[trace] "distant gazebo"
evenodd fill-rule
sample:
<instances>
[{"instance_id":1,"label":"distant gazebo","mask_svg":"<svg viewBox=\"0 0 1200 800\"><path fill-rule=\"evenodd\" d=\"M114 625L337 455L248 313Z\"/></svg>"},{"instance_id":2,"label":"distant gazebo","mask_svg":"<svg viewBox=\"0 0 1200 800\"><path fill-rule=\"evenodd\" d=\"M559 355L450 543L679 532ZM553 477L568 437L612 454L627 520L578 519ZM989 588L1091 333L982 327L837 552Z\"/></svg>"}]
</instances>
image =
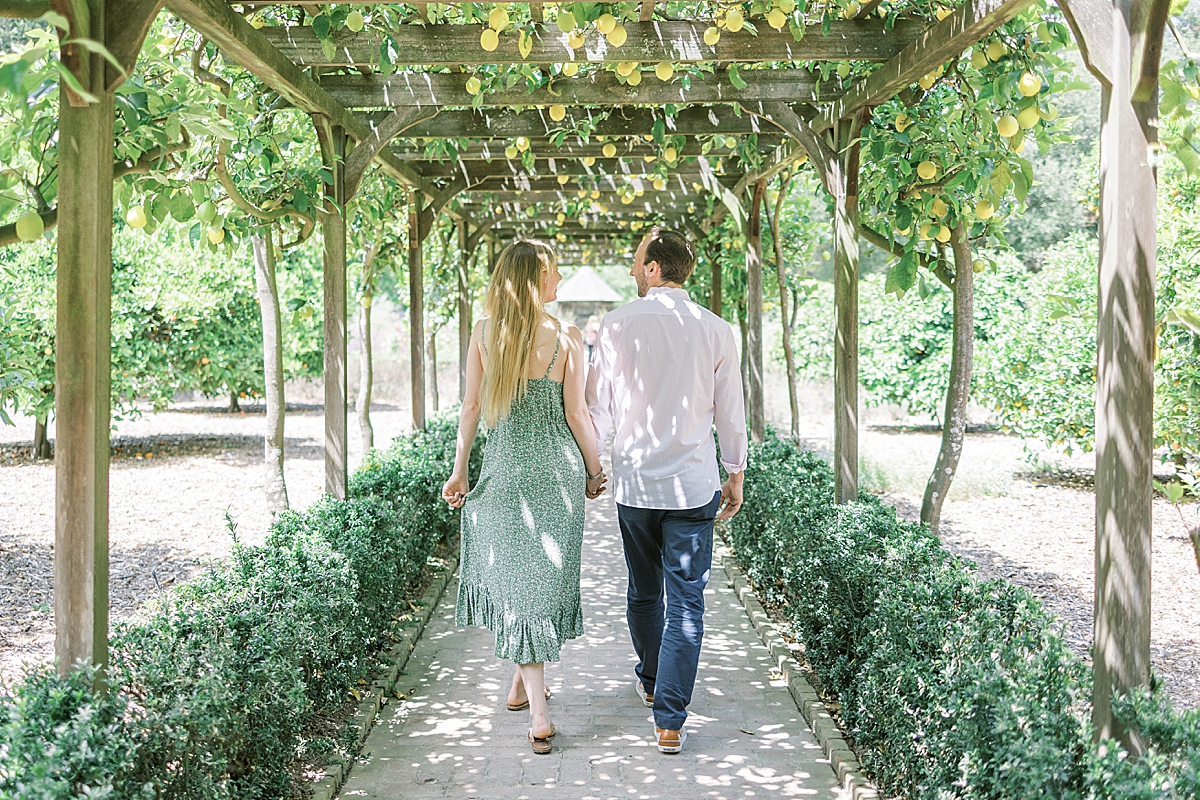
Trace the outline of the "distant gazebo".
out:
<instances>
[{"instance_id":1,"label":"distant gazebo","mask_svg":"<svg viewBox=\"0 0 1200 800\"><path fill-rule=\"evenodd\" d=\"M556 304L560 318L571 321L582 330L585 329L588 319L593 315L600 317L624 300L591 266L582 266L568 279L562 282L558 287Z\"/></svg>"}]
</instances>

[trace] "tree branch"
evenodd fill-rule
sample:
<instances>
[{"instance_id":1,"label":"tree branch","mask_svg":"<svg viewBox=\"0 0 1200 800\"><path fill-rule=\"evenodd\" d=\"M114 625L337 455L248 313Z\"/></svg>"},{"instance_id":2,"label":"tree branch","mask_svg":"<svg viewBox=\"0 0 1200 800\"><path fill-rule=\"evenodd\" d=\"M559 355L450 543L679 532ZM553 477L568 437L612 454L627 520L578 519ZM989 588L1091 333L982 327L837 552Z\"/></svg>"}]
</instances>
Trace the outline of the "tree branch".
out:
<instances>
[{"instance_id":1,"label":"tree branch","mask_svg":"<svg viewBox=\"0 0 1200 800\"><path fill-rule=\"evenodd\" d=\"M859 232L861 237L870 243L890 254L897 257L902 257L907 253L901 244L884 236L873 229L860 223ZM927 268L943 284L948 288L953 288L953 277L946 268L944 262L940 259L931 259L917 250L917 258L919 266Z\"/></svg>"}]
</instances>

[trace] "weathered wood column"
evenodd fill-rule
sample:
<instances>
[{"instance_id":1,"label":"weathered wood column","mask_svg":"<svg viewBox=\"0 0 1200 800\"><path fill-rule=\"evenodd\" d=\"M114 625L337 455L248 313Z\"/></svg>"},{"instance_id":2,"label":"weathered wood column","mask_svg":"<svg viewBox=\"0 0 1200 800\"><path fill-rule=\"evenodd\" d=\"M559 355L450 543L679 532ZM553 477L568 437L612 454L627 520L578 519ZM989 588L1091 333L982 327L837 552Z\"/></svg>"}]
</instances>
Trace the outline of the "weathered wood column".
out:
<instances>
[{"instance_id":1,"label":"weathered wood column","mask_svg":"<svg viewBox=\"0 0 1200 800\"><path fill-rule=\"evenodd\" d=\"M763 369L763 317L761 214L766 185L766 179L755 182L746 225L747 248L746 255L747 276L746 295L747 317L748 378L750 435L753 441L762 442L765 437L765 407Z\"/></svg>"},{"instance_id":2,"label":"weathered wood column","mask_svg":"<svg viewBox=\"0 0 1200 800\"><path fill-rule=\"evenodd\" d=\"M458 375L458 394L460 402L465 398L466 369L471 335L473 326L472 313L472 300L470 292L470 273L473 254L470 250L468 232L469 217L464 209L462 218L457 222L458 238L460 252L459 267L457 273L457 305L459 352Z\"/></svg>"},{"instance_id":3,"label":"weathered wood column","mask_svg":"<svg viewBox=\"0 0 1200 800\"><path fill-rule=\"evenodd\" d=\"M108 472L110 448L111 236L113 213L113 179L114 95L105 84L105 59L72 46L64 49L63 62L76 65L82 86L99 100L88 105L67 91L60 92L55 370L56 434L55 452L56 498L54 571L55 649L58 671L63 675L79 662L103 666L107 663L108 613ZM90 14L90 31L72 29L72 36L88 36L103 43L107 2L93 0L85 5Z\"/></svg>"},{"instance_id":4,"label":"weathered wood column","mask_svg":"<svg viewBox=\"0 0 1200 800\"><path fill-rule=\"evenodd\" d=\"M1112 716L1111 697L1149 684L1151 607L1154 312L1156 231L1156 181L1151 159L1157 103L1157 76L1167 4L1161 0L1127 0L1113 4L1095 0L1071 0L1063 5L1089 68L1102 84L1101 127L1101 207L1097 334L1095 622L1093 697L1093 725L1095 738L1119 737L1135 755L1145 750L1136 731L1127 730Z\"/></svg>"},{"instance_id":5,"label":"weathered wood column","mask_svg":"<svg viewBox=\"0 0 1200 800\"><path fill-rule=\"evenodd\" d=\"M321 118L316 119L326 168L332 173L332 182L325 186L325 200L320 216L323 244L324 356L325 492L339 499L346 498L348 478L347 388L347 327L346 236L345 214L347 197L345 189L346 133L341 127L330 125Z\"/></svg>"},{"instance_id":6,"label":"weathered wood column","mask_svg":"<svg viewBox=\"0 0 1200 800\"><path fill-rule=\"evenodd\" d=\"M840 503L852 502L858 498L858 310L859 258L858 235L859 215L858 196L859 146L854 142L866 117L860 114L852 121L842 120L834 128L834 138L838 149L837 172L832 181L834 192L834 280L835 306L834 391L834 442L835 502Z\"/></svg>"},{"instance_id":7,"label":"weathered wood column","mask_svg":"<svg viewBox=\"0 0 1200 800\"><path fill-rule=\"evenodd\" d=\"M426 425L425 410L425 376L423 306L423 280L422 227L420 223L423 207L423 199L420 192L413 191L410 198L409 213L407 262L409 275L409 303L412 409L414 430L424 430Z\"/></svg>"}]
</instances>

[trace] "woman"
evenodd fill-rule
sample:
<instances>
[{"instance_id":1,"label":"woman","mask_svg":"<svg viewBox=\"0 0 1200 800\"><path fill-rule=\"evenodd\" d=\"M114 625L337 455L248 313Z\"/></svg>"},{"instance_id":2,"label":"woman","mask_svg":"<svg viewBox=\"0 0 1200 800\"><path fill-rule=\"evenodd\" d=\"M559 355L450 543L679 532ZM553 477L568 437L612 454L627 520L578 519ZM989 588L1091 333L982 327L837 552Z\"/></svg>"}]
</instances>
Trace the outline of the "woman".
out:
<instances>
[{"instance_id":1,"label":"woman","mask_svg":"<svg viewBox=\"0 0 1200 800\"><path fill-rule=\"evenodd\" d=\"M579 330L548 315L544 305L555 299L560 276L553 250L543 242L530 240L508 245L497 260L485 300L485 317L473 329L454 468L442 496L454 508L462 508L460 585L456 618L457 625L483 625L496 635L495 655L518 664L506 703L510 711L530 710L529 742L537 755L549 753L556 730L549 717L543 667L545 661L558 661L563 641L581 636L580 560L584 519L584 497L599 497L606 481L599 459L594 429L585 401L585 349ZM482 412L490 429L479 482L468 494L467 464Z\"/></svg>"}]
</instances>

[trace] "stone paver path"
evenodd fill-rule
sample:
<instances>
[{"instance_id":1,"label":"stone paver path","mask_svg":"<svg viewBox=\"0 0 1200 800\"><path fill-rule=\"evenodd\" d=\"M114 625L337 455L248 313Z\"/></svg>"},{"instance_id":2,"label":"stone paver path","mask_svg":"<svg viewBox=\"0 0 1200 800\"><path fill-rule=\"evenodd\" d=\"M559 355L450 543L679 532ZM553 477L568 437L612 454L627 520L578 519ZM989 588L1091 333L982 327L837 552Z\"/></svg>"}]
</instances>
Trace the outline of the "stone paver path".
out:
<instances>
[{"instance_id":1,"label":"stone paver path","mask_svg":"<svg viewBox=\"0 0 1200 800\"><path fill-rule=\"evenodd\" d=\"M560 664L547 665L547 683L554 693L549 708L559 731L551 756L534 756L525 740L529 712L508 712L504 705L513 667L493 656L493 637L486 629L454 627L455 583L451 583L398 683L398 691L414 690L407 701L386 705L339 797L344 798L459 798L575 800L617 798L656 800L660 798L840 797L837 778L776 672L770 657L718 566L706 592L706 631L684 752L673 757L657 752L650 713L635 695L633 672L635 661L625 620L626 575L614 503L607 498L589 504L583 556L584 637L567 644Z\"/></svg>"}]
</instances>

